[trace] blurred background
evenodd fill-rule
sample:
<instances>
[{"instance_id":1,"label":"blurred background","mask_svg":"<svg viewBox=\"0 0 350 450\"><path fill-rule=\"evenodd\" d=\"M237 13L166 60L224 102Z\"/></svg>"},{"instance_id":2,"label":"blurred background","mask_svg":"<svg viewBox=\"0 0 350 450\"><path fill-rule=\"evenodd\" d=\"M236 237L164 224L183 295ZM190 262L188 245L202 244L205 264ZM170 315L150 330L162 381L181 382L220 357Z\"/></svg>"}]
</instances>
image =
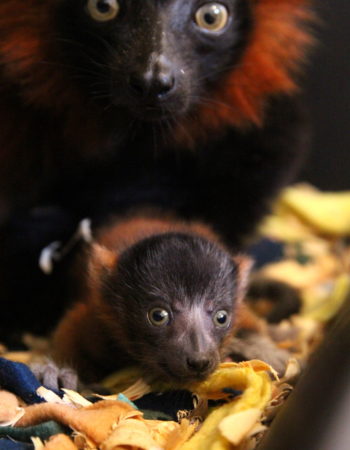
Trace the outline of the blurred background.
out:
<instances>
[{"instance_id":1,"label":"blurred background","mask_svg":"<svg viewBox=\"0 0 350 450\"><path fill-rule=\"evenodd\" d=\"M311 116L313 132L313 142L312 149L308 162L299 179L308 181L321 189L330 190L350 190L350 0L314 0L321 19L321 25L317 28L318 46L314 49L305 82L305 90Z\"/></svg>"}]
</instances>

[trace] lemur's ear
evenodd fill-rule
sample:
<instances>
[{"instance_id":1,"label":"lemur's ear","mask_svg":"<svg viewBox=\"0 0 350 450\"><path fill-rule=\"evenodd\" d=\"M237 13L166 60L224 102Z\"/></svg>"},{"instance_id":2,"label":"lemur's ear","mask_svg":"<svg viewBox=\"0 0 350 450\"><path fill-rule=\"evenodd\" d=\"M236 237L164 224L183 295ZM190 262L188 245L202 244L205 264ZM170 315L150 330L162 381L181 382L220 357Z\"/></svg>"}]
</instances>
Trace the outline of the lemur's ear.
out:
<instances>
[{"instance_id":1,"label":"lemur's ear","mask_svg":"<svg viewBox=\"0 0 350 450\"><path fill-rule=\"evenodd\" d=\"M248 285L250 273L252 268L254 264L254 260L248 256L243 254L240 254L233 257L233 261L236 266L237 270L236 277L237 275L237 287L236 300L241 301L244 297L246 293Z\"/></svg>"},{"instance_id":2,"label":"lemur's ear","mask_svg":"<svg viewBox=\"0 0 350 450\"><path fill-rule=\"evenodd\" d=\"M101 245L94 243L91 247L90 259L89 264L89 269L90 275L94 276L104 270L109 271L117 264L118 254Z\"/></svg>"}]
</instances>

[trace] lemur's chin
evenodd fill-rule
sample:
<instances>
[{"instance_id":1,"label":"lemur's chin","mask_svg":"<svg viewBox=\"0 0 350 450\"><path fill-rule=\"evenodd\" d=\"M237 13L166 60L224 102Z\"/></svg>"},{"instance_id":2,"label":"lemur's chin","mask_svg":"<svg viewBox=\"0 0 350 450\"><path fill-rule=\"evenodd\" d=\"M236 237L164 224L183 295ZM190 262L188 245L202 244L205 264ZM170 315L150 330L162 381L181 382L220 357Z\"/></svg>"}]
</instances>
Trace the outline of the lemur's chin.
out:
<instances>
[{"instance_id":1,"label":"lemur's chin","mask_svg":"<svg viewBox=\"0 0 350 450\"><path fill-rule=\"evenodd\" d=\"M145 122L156 123L166 122L170 122L180 116L182 116L172 111L162 111L155 109L151 109L149 110L139 111L135 113L135 116L139 119Z\"/></svg>"},{"instance_id":2,"label":"lemur's chin","mask_svg":"<svg viewBox=\"0 0 350 450\"><path fill-rule=\"evenodd\" d=\"M164 104L150 105L152 104L147 105L141 104L143 105L134 105L129 108L132 115L136 118L145 122L161 122L166 121L170 122L177 119L182 117L188 112L188 108L186 104L176 104L162 105Z\"/></svg>"}]
</instances>

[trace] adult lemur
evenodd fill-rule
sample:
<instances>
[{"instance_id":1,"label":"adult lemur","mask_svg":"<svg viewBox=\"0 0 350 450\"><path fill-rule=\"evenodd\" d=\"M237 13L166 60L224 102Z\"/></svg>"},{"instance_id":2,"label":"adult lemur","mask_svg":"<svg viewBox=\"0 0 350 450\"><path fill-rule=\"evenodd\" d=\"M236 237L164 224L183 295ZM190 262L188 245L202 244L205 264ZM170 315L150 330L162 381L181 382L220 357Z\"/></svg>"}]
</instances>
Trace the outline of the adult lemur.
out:
<instances>
[{"instance_id":1,"label":"adult lemur","mask_svg":"<svg viewBox=\"0 0 350 450\"><path fill-rule=\"evenodd\" d=\"M62 296L63 282L52 288L55 277L60 278L60 267L50 280L36 270L36 260L40 249L54 240L67 238L81 218L87 216L99 222L111 212L119 213L138 205L165 206L186 219L194 217L212 225L231 246L241 246L244 238L252 231L279 189L293 177L307 142L297 105L295 77L310 41L307 26L311 18L308 0L2 0L0 6L0 159L0 213L2 226L0 240L1 327L4 331L13 314L13 304L19 309L16 319L18 327L28 326L26 310L36 312L36 331L42 330L41 315L48 324L49 315L41 314L43 292L50 307L55 303L54 292Z\"/></svg>"}]
</instances>

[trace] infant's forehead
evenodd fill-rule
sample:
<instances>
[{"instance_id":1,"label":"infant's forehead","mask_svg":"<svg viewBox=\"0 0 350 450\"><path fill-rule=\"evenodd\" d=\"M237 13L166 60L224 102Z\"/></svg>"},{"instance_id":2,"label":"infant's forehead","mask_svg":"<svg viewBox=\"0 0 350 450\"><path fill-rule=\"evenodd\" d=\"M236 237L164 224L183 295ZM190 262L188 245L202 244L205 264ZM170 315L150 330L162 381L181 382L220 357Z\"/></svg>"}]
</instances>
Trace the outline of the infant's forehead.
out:
<instances>
[{"instance_id":1,"label":"infant's forehead","mask_svg":"<svg viewBox=\"0 0 350 450\"><path fill-rule=\"evenodd\" d=\"M154 281L156 282L147 282L147 286L142 286L142 291L147 294L144 300L150 302L160 302L165 305L170 305L172 309L176 309L180 311L186 309L190 306L199 305L207 310L214 309L217 303L230 303L235 294L236 283L232 282L225 282L228 280L219 280L214 277L203 277L203 279L187 279L186 282L182 282L180 277L177 282L174 280L170 282L162 278Z\"/></svg>"}]
</instances>

